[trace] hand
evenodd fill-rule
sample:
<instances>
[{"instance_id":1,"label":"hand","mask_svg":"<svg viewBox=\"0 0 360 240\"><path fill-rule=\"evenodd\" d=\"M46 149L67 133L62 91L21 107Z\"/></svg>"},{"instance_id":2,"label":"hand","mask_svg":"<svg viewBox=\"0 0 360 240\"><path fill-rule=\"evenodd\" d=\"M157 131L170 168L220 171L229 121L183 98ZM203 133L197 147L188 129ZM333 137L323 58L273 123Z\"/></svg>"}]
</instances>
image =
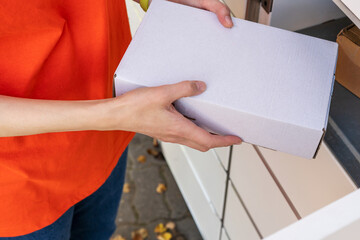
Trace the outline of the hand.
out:
<instances>
[{"instance_id":1,"label":"hand","mask_svg":"<svg viewBox=\"0 0 360 240\"><path fill-rule=\"evenodd\" d=\"M218 0L168 0L170 1L194 7L203 9L208 10L216 14L220 22L224 27L230 28L234 25L230 16L230 11L228 7L224 4Z\"/></svg>"},{"instance_id":2,"label":"hand","mask_svg":"<svg viewBox=\"0 0 360 240\"><path fill-rule=\"evenodd\" d=\"M109 100L111 106L108 112L112 114L107 119L114 122L111 124L106 123L107 129L118 129L142 133L166 142L170 142L183 144L201 151L208 151L210 148L228 146L241 143L241 138L234 136L225 136L213 135L202 129L186 118L175 109L172 103L178 99L184 97L188 97L200 94L206 89L205 83L198 81L185 81L175 84L149 88L140 88L129 92L114 99Z\"/></svg>"}]
</instances>

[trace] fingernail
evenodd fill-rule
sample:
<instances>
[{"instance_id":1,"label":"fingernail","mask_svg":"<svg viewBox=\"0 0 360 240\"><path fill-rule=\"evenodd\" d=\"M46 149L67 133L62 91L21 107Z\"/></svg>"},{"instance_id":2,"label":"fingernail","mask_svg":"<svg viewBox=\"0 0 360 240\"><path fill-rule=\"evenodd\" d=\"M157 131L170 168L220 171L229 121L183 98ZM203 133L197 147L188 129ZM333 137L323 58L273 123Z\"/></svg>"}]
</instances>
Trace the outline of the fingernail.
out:
<instances>
[{"instance_id":1,"label":"fingernail","mask_svg":"<svg viewBox=\"0 0 360 240\"><path fill-rule=\"evenodd\" d=\"M233 24L231 19L230 16L225 16L225 20L228 26L231 27L232 27Z\"/></svg>"},{"instance_id":2,"label":"fingernail","mask_svg":"<svg viewBox=\"0 0 360 240\"><path fill-rule=\"evenodd\" d=\"M198 81L196 83L198 90L202 92L206 90L206 84L204 82Z\"/></svg>"}]
</instances>

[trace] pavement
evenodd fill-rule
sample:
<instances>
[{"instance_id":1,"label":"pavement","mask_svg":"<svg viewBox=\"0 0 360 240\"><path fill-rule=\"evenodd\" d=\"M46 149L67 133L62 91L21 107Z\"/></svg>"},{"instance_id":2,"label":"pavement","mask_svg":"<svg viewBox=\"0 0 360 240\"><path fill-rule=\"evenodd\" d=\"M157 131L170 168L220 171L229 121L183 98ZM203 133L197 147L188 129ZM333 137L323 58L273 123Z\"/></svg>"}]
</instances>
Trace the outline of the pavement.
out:
<instances>
[{"instance_id":1,"label":"pavement","mask_svg":"<svg viewBox=\"0 0 360 240\"><path fill-rule=\"evenodd\" d=\"M154 148L153 139L145 135L137 134L129 146L126 177L125 186L120 205L116 222L117 228L112 239L117 240L140 240L142 239L155 240L159 239L154 231L155 227L162 222L165 226L169 221L175 223L175 229L167 231L172 234L172 240L197 240L202 238L184 200L169 168L161 153L160 146ZM142 228L146 228L148 234L148 238L136 238L132 233ZM157 188L159 184L164 184L167 190L162 193L158 193ZM140 155L144 156L141 160L145 157L146 161L142 163L137 160ZM153 156L158 152L158 156Z\"/></svg>"}]
</instances>

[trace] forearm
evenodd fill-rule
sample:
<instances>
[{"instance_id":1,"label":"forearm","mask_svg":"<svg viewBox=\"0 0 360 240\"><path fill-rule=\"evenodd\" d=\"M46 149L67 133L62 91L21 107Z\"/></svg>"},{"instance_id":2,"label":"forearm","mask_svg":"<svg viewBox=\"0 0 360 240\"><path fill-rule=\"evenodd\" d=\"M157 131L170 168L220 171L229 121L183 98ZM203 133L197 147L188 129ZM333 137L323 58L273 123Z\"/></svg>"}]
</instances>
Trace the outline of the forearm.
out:
<instances>
[{"instance_id":1,"label":"forearm","mask_svg":"<svg viewBox=\"0 0 360 240\"><path fill-rule=\"evenodd\" d=\"M240 138L233 136L223 136L213 135L200 128L177 112L172 103L180 98L194 96L203 92L206 88L205 83L198 81L186 81L175 84L167 85L151 88L141 88L125 93L119 97L100 100L78 101L67 101L39 100L1 96L0 94L0 137L29 135L45 133L90 130L122 130L142 133L168 142L174 142L186 145L202 151L206 151L210 148L216 147L227 146L241 142Z\"/></svg>"},{"instance_id":2,"label":"forearm","mask_svg":"<svg viewBox=\"0 0 360 240\"><path fill-rule=\"evenodd\" d=\"M0 94L0 137L11 136L18 136L54 132L89 130L96 130L101 128L103 114L101 113L105 110L101 106L105 100L83 101L65 101L43 100L39 100L1 96Z\"/></svg>"}]
</instances>

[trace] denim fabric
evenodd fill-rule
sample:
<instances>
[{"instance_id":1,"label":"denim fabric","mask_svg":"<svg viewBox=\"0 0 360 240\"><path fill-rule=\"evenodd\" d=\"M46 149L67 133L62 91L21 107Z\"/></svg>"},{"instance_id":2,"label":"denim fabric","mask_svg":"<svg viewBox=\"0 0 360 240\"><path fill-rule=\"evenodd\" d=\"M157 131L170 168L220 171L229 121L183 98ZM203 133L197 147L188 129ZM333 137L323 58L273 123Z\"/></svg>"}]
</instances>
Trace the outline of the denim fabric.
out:
<instances>
[{"instance_id":1,"label":"denim fabric","mask_svg":"<svg viewBox=\"0 0 360 240\"><path fill-rule=\"evenodd\" d=\"M109 177L106 181L98 190L88 197L73 206L56 221L52 224L44 228L27 235L16 237L10 237L0 238L0 240L83 240L108 240L116 229L115 220L122 192L124 181L126 167L127 153L127 148L120 158L119 161Z\"/></svg>"}]
</instances>

